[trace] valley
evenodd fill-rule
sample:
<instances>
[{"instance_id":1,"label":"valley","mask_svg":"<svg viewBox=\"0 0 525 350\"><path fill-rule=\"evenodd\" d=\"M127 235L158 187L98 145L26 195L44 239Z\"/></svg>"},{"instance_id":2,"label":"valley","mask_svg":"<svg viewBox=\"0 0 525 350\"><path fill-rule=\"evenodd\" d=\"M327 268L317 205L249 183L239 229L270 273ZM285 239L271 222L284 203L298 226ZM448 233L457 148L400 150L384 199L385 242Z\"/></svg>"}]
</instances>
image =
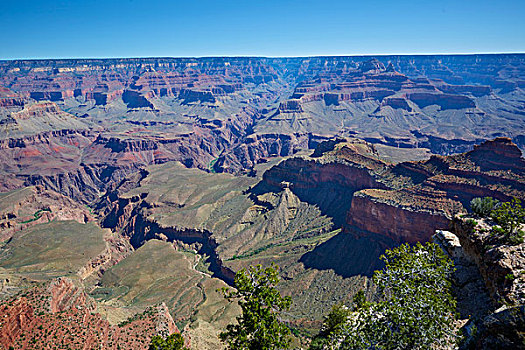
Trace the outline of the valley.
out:
<instances>
[{"instance_id":1,"label":"valley","mask_svg":"<svg viewBox=\"0 0 525 350\"><path fill-rule=\"evenodd\" d=\"M374 297L373 271L384 267L378 256L399 244L431 241L437 230L465 230L457 216L469 213L472 198L490 196L503 202L525 198L525 68L524 54L487 55L379 56L280 58L246 57L35 60L0 61L0 316L9 319L0 331L0 345L23 349L62 333L87 331L81 338L95 347L141 349L156 334L181 330L192 349L221 349L218 334L241 312L237 305L228 303L218 290L232 287L236 271L257 264L278 263L282 280L278 289L295 301L284 319L299 343L319 330L324 317L336 303L351 304L353 296L362 288L369 299ZM54 324L59 331L42 333L42 327ZM131 329L142 329L140 336L128 335ZM465 245L471 255L483 254ZM469 244L470 236L458 236Z\"/></svg>"}]
</instances>

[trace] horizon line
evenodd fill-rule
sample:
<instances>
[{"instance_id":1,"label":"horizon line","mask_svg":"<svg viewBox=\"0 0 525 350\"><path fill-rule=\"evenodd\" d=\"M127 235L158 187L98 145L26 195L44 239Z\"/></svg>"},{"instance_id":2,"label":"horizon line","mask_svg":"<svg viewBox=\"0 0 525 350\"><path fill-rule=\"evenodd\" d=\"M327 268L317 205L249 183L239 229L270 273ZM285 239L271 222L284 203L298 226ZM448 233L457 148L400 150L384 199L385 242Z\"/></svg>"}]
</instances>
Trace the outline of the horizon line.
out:
<instances>
[{"instance_id":1,"label":"horizon line","mask_svg":"<svg viewBox=\"0 0 525 350\"><path fill-rule=\"evenodd\" d=\"M286 58L309 58L332 57L378 57L401 56L464 56L487 55L502 55L525 54L525 51L520 52L516 51L514 52L473 52L467 53L463 52L453 53L383 53L373 54L369 53L363 54L331 54L325 55L321 54L307 55L284 55L280 56L266 55L221 55L169 56L117 56L95 57L61 57L51 58L47 57L39 58L14 58L8 59L0 58L0 61L6 62L9 61L35 61L58 60L98 60L121 59L192 59L215 58L267 58L271 59Z\"/></svg>"}]
</instances>

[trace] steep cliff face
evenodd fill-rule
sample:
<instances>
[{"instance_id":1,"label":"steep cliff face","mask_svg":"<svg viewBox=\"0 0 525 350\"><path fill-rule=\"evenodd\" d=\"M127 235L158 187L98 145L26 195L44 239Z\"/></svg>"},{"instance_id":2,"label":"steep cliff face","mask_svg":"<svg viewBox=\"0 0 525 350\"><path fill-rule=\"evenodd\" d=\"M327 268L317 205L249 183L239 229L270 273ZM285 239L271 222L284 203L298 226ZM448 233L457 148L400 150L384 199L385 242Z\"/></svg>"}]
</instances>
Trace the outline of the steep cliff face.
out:
<instances>
[{"instance_id":1,"label":"steep cliff face","mask_svg":"<svg viewBox=\"0 0 525 350\"><path fill-rule=\"evenodd\" d=\"M494 223L489 219L481 219L477 217L463 215L454 217L451 227L454 233L446 233L457 241L455 250L461 261L467 262L476 267L476 271L479 275L478 280L484 285L476 286L476 279L465 279L468 275L465 264L457 264L455 276L459 291L459 306L475 307L474 312L461 315L469 320L463 329L465 336L460 349L477 349L481 348L500 349L517 349L523 347L525 326L525 311L524 306L525 296L523 292L525 284L523 273L525 266L524 243L518 244L509 244L495 239L491 232ZM489 300L485 300L485 294L490 295ZM466 293L470 296L469 300L464 298ZM456 254L453 259L459 260Z\"/></svg>"},{"instance_id":2,"label":"steep cliff face","mask_svg":"<svg viewBox=\"0 0 525 350\"><path fill-rule=\"evenodd\" d=\"M427 211L422 208L417 209L408 207L402 207L397 203L394 205L375 201L373 197L368 197L365 192L358 192L352 199L352 204L347 216L346 226L347 230L355 233L359 236L367 235L373 233L386 236L396 242L405 242L414 243L428 240L432 236L436 229L448 229L450 220L445 213L437 211ZM422 196L421 201L423 202L428 199Z\"/></svg>"},{"instance_id":3,"label":"steep cliff face","mask_svg":"<svg viewBox=\"0 0 525 350\"><path fill-rule=\"evenodd\" d=\"M472 221L467 218L455 217L453 221L453 231L458 237L465 252L475 261L479 268L487 287L496 303L500 305L505 302L515 305L523 305L525 302L525 277L521 271L525 271L525 243L516 245L494 244L491 239L490 231L492 224L487 220L479 219ZM476 225L472 224L476 221Z\"/></svg>"},{"instance_id":4,"label":"steep cliff face","mask_svg":"<svg viewBox=\"0 0 525 350\"><path fill-rule=\"evenodd\" d=\"M318 206L322 213L332 217L337 225L341 226L351 203L354 192L367 188L388 188L381 180L379 173L387 168L386 164L369 154L361 155L356 146L365 146L364 142L357 140L347 144L343 143L339 145L337 150L330 149L330 146L324 146L330 142L320 143L319 148L329 150L321 159L292 158L284 161L273 167L264 173L262 181L253 189L254 193L265 191L275 191L285 185L302 201Z\"/></svg>"},{"instance_id":5,"label":"steep cliff face","mask_svg":"<svg viewBox=\"0 0 525 350\"><path fill-rule=\"evenodd\" d=\"M386 190L367 189L359 192L353 197L352 204L347 216L348 230L356 229L379 234L385 234L395 240L412 242L429 240L436 229L448 229L448 223L455 213L465 211L472 199L476 197L490 196L505 201L514 197L525 198L525 181L523 177L524 163L519 150L509 139L501 138L488 141L467 153L445 157L433 157L425 162L399 164L391 168L391 172L399 177L398 181L410 180L396 189Z\"/></svg>"}]
</instances>

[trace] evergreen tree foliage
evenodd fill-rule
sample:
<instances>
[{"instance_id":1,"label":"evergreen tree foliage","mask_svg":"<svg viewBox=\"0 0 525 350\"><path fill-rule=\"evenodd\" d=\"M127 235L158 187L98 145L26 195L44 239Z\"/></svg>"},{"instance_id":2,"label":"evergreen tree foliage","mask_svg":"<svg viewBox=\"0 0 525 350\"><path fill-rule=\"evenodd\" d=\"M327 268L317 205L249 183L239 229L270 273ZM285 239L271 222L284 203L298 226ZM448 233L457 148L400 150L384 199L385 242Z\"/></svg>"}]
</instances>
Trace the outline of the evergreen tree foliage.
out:
<instances>
[{"instance_id":1,"label":"evergreen tree foliage","mask_svg":"<svg viewBox=\"0 0 525 350\"><path fill-rule=\"evenodd\" d=\"M525 234L520 228L521 224L525 223L525 208L523 208L519 199L515 198L512 201L503 203L492 211L491 215L492 219L499 227L493 228L492 233L497 237L503 239L505 243L514 244L518 244L523 243Z\"/></svg>"},{"instance_id":2,"label":"evergreen tree foliage","mask_svg":"<svg viewBox=\"0 0 525 350\"><path fill-rule=\"evenodd\" d=\"M184 345L184 339L180 333L175 333L164 338L159 335L152 337L150 345L148 350L189 350Z\"/></svg>"},{"instance_id":3,"label":"evergreen tree foliage","mask_svg":"<svg viewBox=\"0 0 525 350\"><path fill-rule=\"evenodd\" d=\"M221 289L225 297L231 302L237 300L242 310L242 315L237 318L237 323L228 325L226 331L220 334L221 340L226 343L231 350L259 350L288 349L290 342L290 330L280 319L280 313L289 309L292 302L291 297L282 297L276 287L279 281L278 266L272 263L272 266L264 268L260 265L250 267L237 272L234 281L235 290Z\"/></svg>"},{"instance_id":4,"label":"evergreen tree foliage","mask_svg":"<svg viewBox=\"0 0 525 350\"><path fill-rule=\"evenodd\" d=\"M363 295L353 300L357 304L355 311L349 315L348 320L340 332L334 332L330 337L329 345L324 349L432 349L450 346L455 340L454 326L456 302L451 293L450 275L453 270L453 263L436 244L430 243L423 245L419 243L413 246L405 244L391 250L387 250L381 258L385 263L385 268L374 273L373 280L378 288L380 302L367 302Z\"/></svg>"},{"instance_id":5,"label":"evergreen tree foliage","mask_svg":"<svg viewBox=\"0 0 525 350\"><path fill-rule=\"evenodd\" d=\"M333 306L329 314L325 316L323 324L321 330L318 335L314 337L309 347L309 350L321 350L326 348L329 344L329 340L334 334L338 334L342 331L348 320L348 318L351 314L351 310L347 307L341 303L340 303ZM357 295L365 295L360 290Z\"/></svg>"},{"instance_id":6,"label":"evergreen tree foliage","mask_svg":"<svg viewBox=\"0 0 525 350\"><path fill-rule=\"evenodd\" d=\"M486 197L482 198L478 197L473 199L470 203L471 209L474 214L481 218L485 218L490 216L492 212L498 205L499 201L491 197Z\"/></svg>"}]
</instances>

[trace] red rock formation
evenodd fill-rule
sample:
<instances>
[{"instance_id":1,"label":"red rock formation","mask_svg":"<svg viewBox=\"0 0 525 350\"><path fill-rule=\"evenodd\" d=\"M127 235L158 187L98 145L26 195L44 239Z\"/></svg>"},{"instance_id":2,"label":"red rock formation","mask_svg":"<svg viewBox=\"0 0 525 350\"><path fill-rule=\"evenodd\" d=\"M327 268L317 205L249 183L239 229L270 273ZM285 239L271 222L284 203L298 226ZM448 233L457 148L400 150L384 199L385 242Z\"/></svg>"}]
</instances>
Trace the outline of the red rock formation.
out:
<instances>
[{"instance_id":1,"label":"red rock formation","mask_svg":"<svg viewBox=\"0 0 525 350\"><path fill-rule=\"evenodd\" d=\"M273 155L291 155L301 147L314 147L306 135L361 135L371 141L408 147L423 146L443 154L469 149L479 139L492 137L493 132L520 137L521 127L514 115L520 113L515 103L508 103L495 89L514 89L524 80L517 73L523 60L519 55L491 56L382 57L375 59L356 57L274 58L131 59L8 61L0 63L0 124L8 130L2 139L20 140L47 132L86 131L94 124L111 130L92 130L89 137L92 142L102 132L97 144L87 147L81 140L72 140L75 150L50 139L35 147L21 147L0 156L1 163L6 169L0 184L6 189L29 183L49 184L53 188L78 197L85 189L89 202L103 187L101 183L116 180L142 166L176 159L189 166L207 169L214 163L214 170L249 174L254 165ZM448 121L459 126L453 130L434 120L444 110ZM503 114L507 124L493 129L490 122L495 114L499 125ZM111 148L118 143L135 144L130 148L116 152ZM105 174L109 172L119 174L111 177L86 176L87 173ZM489 112L477 104L481 99L490 105ZM45 165L43 171L29 167L28 163ZM72 188L76 182L81 184L82 190Z\"/></svg>"},{"instance_id":2,"label":"red rock formation","mask_svg":"<svg viewBox=\"0 0 525 350\"><path fill-rule=\"evenodd\" d=\"M95 304L86 293L69 279L65 278L60 278L50 282L47 287L38 287L30 289L21 296L15 297L1 303L0 308L0 344L7 349L11 347L18 349L42 349L51 344L59 348L80 349L92 349L92 348L113 350L122 349L147 349L152 336L159 334L165 336L179 331L176 326L165 304L160 305L134 317L133 320L112 326L96 312Z\"/></svg>"},{"instance_id":3,"label":"red rock formation","mask_svg":"<svg viewBox=\"0 0 525 350\"><path fill-rule=\"evenodd\" d=\"M263 184L276 190L284 180L300 199L319 206L323 212L333 217L337 225L339 217L344 217L343 228L360 236L373 234L385 236L395 242L405 242L428 241L437 229L448 229L450 219L458 212L465 211L473 197L491 196L505 201L513 197L525 198L525 163L518 148L506 138L499 138L480 145L470 152L453 156L434 156L427 161L415 162L406 162L393 166L378 160L373 148L365 143L337 141L321 143L314 154L315 160L295 158L284 161L267 171L263 176Z\"/></svg>"},{"instance_id":4,"label":"red rock formation","mask_svg":"<svg viewBox=\"0 0 525 350\"><path fill-rule=\"evenodd\" d=\"M436 229L448 229L448 223L457 212L465 211L472 198L490 196L506 202L513 197L525 198L525 163L518 148L507 138L499 138L484 143L468 153L445 157L432 157L429 161L414 163L401 163L393 169L395 173L413 178L418 185L405 187L397 190L384 191L378 190L365 190L357 193L352 200L352 206L347 217L347 227L388 236L395 240L412 242L429 240Z\"/></svg>"},{"instance_id":5,"label":"red rock formation","mask_svg":"<svg viewBox=\"0 0 525 350\"><path fill-rule=\"evenodd\" d=\"M431 211L426 209L424 206L429 199L424 197L419 198L421 206L417 208L403 207L398 203L384 203L377 201L372 197L366 196L366 192L358 192L352 199L352 204L347 217L346 230L354 233L358 236L366 236L371 233L385 236L390 238L396 242L407 242L412 243L428 241L435 232L436 229L448 229L450 220L446 213L438 210Z\"/></svg>"}]
</instances>

